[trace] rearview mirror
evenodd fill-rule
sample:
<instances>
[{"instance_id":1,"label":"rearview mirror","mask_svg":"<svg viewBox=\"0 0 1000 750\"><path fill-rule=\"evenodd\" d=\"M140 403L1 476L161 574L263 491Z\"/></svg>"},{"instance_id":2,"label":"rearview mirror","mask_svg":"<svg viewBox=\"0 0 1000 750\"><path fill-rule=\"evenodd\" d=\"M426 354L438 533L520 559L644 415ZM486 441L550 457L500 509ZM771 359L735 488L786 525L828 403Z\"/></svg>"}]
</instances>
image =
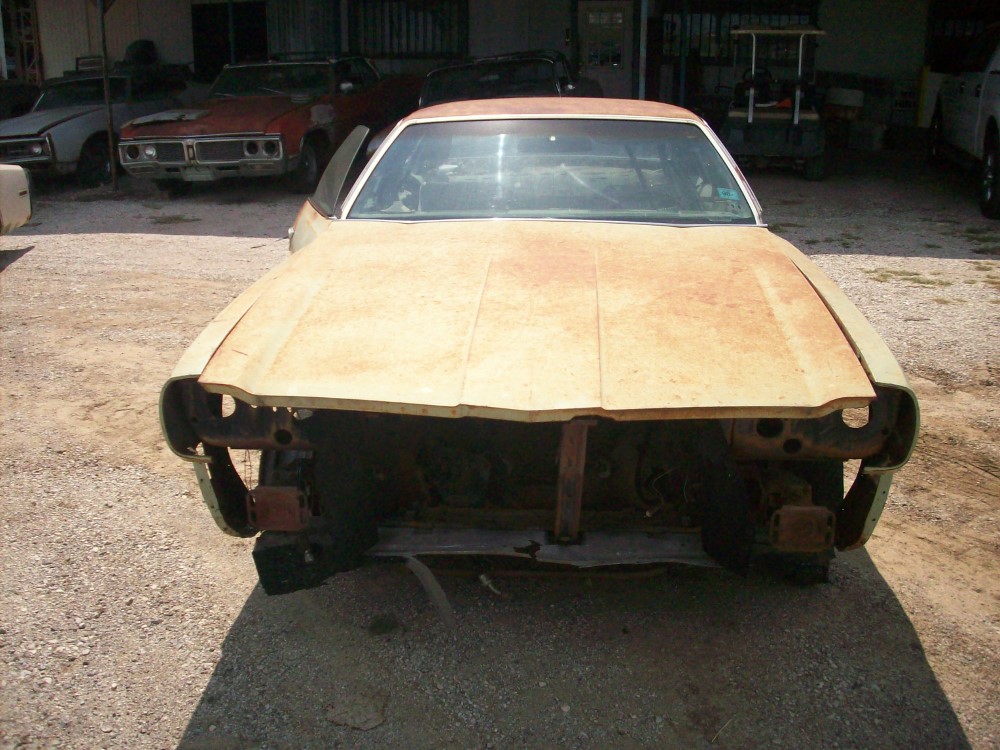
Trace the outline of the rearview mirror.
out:
<instances>
[{"instance_id":1,"label":"rearview mirror","mask_svg":"<svg viewBox=\"0 0 1000 750\"><path fill-rule=\"evenodd\" d=\"M28 176L22 167L14 165L0 165L0 234L6 234L28 222L32 214L32 209Z\"/></svg>"}]
</instances>

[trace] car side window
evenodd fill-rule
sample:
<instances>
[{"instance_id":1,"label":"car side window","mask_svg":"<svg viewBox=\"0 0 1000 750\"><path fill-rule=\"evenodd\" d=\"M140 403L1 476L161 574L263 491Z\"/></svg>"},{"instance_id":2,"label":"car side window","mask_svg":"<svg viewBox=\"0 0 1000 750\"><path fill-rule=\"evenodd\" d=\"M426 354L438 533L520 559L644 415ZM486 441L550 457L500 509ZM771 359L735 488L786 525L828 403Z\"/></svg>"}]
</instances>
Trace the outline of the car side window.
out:
<instances>
[{"instance_id":1,"label":"car side window","mask_svg":"<svg viewBox=\"0 0 1000 750\"><path fill-rule=\"evenodd\" d=\"M1000 42L1000 25L990 29L972 42L970 49L963 62L962 67L963 72L982 72L986 70Z\"/></svg>"},{"instance_id":2,"label":"car side window","mask_svg":"<svg viewBox=\"0 0 1000 750\"><path fill-rule=\"evenodd\" d=\"M374 85L378 82L379 76L368 61L363 59L359 59L354 61L357 77L361 79L363 87L367 89Z\"/></svg>"},{"instance_id":3,"label":"car side window","mask_svg":"<svg viewBox=\"0 0 1000 750\"><path fill-rule=\"evenodd\" d=\"M371 87L378 79L377 75L365 61L361 59L339 60L334 66L334 75L335 83L340 93L349 94L361 92Z\"/></svg>"}]
</instances>

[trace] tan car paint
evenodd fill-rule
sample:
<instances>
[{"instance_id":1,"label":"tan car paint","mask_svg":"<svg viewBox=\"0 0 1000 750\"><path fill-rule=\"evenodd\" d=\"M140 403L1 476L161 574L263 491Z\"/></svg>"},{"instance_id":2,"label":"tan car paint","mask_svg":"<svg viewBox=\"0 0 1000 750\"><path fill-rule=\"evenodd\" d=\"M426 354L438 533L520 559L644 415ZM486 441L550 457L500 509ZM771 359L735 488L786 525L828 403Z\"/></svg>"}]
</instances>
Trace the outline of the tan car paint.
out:
<instances>
[{"instance_id":1,"label":"tan car paint","mask_svg":"<svg viewBox=\"0 0 1000 750\"><path fill-rule=\"evenodd\" d=\"M865 406L874 395L868 377L819 296L791 262L783 243L761 227L677 227L549 221L487 221L416 223L342 221L251 288L216 319L178 366L175 376L198 376L207 390L230 394L257 405L347 409L446 416L476 415L523 421L557 421L587 414L622 419L767 416L816 417L849 406Z\"/></svg>"}]
</instances>

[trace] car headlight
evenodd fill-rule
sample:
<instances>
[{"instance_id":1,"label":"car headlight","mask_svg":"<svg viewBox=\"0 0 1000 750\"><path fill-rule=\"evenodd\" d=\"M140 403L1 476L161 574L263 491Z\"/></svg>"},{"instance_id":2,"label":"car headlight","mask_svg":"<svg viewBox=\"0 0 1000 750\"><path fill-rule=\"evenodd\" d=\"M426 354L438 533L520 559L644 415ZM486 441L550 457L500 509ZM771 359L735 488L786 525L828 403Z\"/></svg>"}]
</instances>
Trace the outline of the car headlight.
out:
<instances>
[{"instance_id":1,"label":"car headlight","mask_svg":"<svg viewBox=\"0 0 1000 750\"><path fill-rule=\"evenodd\" d=\"M151 144L148 144L143 147L143 154L145 158L150 159L155 159L157 154L155 145Z\"/></svg>"},{"instance_id":2,"label":"car headlight","mask_svg":"<svg viewBox=\"0 0 1000 750\"><path fill-rule=\"evenodd\" d=\"M31 155L35 156L39 156L43 154L45 149L43 143L37 142L30 145L30 151Z\"/></svg>"}]
</instances>

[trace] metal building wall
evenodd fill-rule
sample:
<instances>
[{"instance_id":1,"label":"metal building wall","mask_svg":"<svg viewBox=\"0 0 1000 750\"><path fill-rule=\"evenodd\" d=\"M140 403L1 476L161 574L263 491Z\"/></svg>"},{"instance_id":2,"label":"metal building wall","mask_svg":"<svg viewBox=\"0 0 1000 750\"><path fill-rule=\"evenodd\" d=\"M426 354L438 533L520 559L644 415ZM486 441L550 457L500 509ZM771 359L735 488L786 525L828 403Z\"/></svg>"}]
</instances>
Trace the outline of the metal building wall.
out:
<instances>
[{"instance_id":1,"label":"metal building wall","mask_svg":"<svg viewBox=\"0 0 1000 750\"><path fill-rule=\"evenodd\" d=\"M41 49L43 68L43 74L46 79L61 76L63 72L75 69L75 62L77 57L96 53L98 41L96 28L91 35L89 26L90 22L85 0L36 0L36 9L38 20L38 33Z\"/></svg>"},{"instance_id":2,"label":"metal building wall","mask_svg":"<svg viewBox=\"0 0 1000 750\"><path fill-rule=\"evenodd\" d=\"M290 53L336 55L342 50L341 11L339 0L267 0L268 47L270 55Z\"/></svg>"},{"instance_id":3,"label":"metal building wall","mask_svg":"<svg viewBox=\"0 0 1000 750\"><path fill-rule=\"evenodd\" d=\"M137 39L150 39L156 44L161 60L170 63L189 63L193 58L190 0L174 0L160 3L155 0L116 0L106 15L106 29L109 55L112 61L121 60L128 45ZM100 54L100 21L96 3L86 0L36 0L41 47L45 78L53 78L75 69L76 57Z\"/></svg>"}]
</instances>

